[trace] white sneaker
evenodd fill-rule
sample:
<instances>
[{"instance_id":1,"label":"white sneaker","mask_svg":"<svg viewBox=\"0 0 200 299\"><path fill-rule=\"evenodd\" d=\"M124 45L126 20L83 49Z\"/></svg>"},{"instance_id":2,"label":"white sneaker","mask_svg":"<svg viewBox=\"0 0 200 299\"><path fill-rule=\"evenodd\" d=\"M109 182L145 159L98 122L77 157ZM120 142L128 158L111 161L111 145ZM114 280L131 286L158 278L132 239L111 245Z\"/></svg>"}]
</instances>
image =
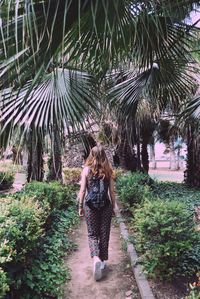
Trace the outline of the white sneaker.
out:
<instances>
[{"instance_id":1,"label":"white sneaker","mask_svg":"<svg viewBox=\"0 0 200 299\"><path fill-rule=\"evenodd\" d=\"M93 276L96 281L100 280L102 277L102 276L101 261L95 261L94 264L93 272Z\"/></svg>"},{"instance_id":2,"label":"white sneaker","mask_svg":"<svg viewBox=\"0 0 200 299\"><path fill-rule=\"evenodd\" d=\"M104 270L106 268L106 264L104 260L102 263L101 261L101 270Z\"/></svg>"}]
</instances>

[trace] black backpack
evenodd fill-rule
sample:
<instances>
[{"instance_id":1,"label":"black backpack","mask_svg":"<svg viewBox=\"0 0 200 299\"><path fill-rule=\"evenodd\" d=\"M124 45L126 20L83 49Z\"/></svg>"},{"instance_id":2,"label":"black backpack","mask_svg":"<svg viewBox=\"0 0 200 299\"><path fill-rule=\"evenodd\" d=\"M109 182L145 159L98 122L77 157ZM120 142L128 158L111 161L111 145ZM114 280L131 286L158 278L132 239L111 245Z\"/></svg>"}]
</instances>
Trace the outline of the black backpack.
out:
<instances>
[{"instance_id":1,"label":"black backpack","mask_svg":"<svg viewBox=\"0 0 200 299\"><path fill-rule=\"evenodd\" d=\"M104 179L97 177L93 176L89 179L88 186L88 192L86 196L86 204L92 209L101 209L108 205L109 203L108 193L108 189L109 183Z\"/></svg>"}]
</instances>

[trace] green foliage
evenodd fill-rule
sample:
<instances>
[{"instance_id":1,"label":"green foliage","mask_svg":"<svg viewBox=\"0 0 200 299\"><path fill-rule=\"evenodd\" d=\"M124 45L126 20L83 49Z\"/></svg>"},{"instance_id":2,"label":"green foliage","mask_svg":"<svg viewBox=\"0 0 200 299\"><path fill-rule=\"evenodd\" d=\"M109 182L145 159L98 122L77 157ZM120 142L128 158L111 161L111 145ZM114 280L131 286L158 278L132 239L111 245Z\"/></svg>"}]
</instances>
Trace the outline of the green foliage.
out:
<instances>
[{"instance_id":1,"label":"green foliage","mask_svg":"<svg viewBox=\"0 0 200 299\"><path fill-rule=\"evenodd\" d=\"M78 217L76 208L74 187L70 186L64 186L58 183L50 183L52 184L34 182L27 185L23 191L17 193L11 197L0 198L0 268L4 272L0 272L0 282L2 285L2 294L7 293L4 298L10 298L11 296L16 299L29 299L33 298L37 299L60 298L62 291L62 285L69 276L69 272L64 266L63 258L66 252L74 248L74 244L69 239L67 234L78 221Z\"/></svg>"},{"instance_id":2,"label":"green foliage","mask_svg":"<svg viewBox=\"0 0 200 299\"><path fill-rule=\"evenodd\" d=\"M160 182L155 184L154 185L154 189L152 190L154 195L165 201L178 200L176 201L184 202L187 206L190 211L193 212L194 208L194 206L199 205L200 205L200 191L193 188L190 188L183 184L171 182Z\"/></svg>"},{"instance_id":3,"label":"green foliage","mask_svg":"<svg viewBox=\"0 0 200 299\"><path fill-rule=\"evenodd\" d=\"M3 253L5 258L5 252L7 252L9 257L16 262L24 262L27 253L31 251L34 247L36 242L43 232L42 227L44 223L46 212L39 206L38 202L36 202L30 198L23 198L19 201L11 198L4 198L0 200L0 243L5 245L0 247L1 259Z\"/></svg>"},{"instance_id":4,"label":"green foliage","mask_svg":"<svg viewBox=\"0 0 200 299\"><path fill-rule=\"evenodd\" d=\"M49 298L49 295L54 297L61 296L63 292L61 286L69 277L69 272L64 266L63 258L67 250L74 249L74 244L70 241L66 235L66 229L69 230L73 225L77 223L78 219L77 213L74 208L71 208L66 211L62 211L54 213L53 218L53 222L51 228L45 237L41 239L40 243L38 244L37 253L34 257L33 262L31 267L26 270L24 274L25 288L24 296L28 293L30 297L34 296L35 299L45 298ZM27 297L22 297L22 299Z\"/></svg>"},{"instance_id":5,"label":"green foliage","mask_svg":"<svg viewBox=\"0 0 200 299\"><path fill-rule=\"evenodd\" d=\"M5 272L4 272L2 268L0 268L0 298L4 298L4 295L5 297L7 291L9 291L9 288L7 276Z\"/></svg>"},{"instance_id":6,"label":"green foliage","mask_svg":"<svg viewBox=\"0 0 200 299\"><path fill-rule=\"evenodd\" d=\"M124 176L125 171L121 168L116 168L114 169L113 170L113 174L114 180L118 180L123 174Z\"/></svg>"},{"instance_id":7,"label":"green foliage","mask_svg":"<svg viewBox=\"0 0 200 299\"><path fill-rule=\"evenodd\" d=\"M46 183L40 182L32 182L28 184L27 184L22 192L29 196L33 196L43 205L48 203L50 207L51 210L56 209L66 208L74 203L74 200L76 196L74 191L74 187L71 185L62 185L61 183L57 182Z\"/></svg>"},{"instance_id":8,"label":"green foliage","mask_svg":"<svg viewBox=\"0 0 200 299\"><path fill-rule=\"evenodd\" d=\"M10 172L0 172L0 191L3 190L5 190L11 188L13 184L14 180L14 174Z\"/></svg>"},{"instance_id":9,"label":"green foliage","mask_svg":"<svg viewBox=\"0 0 200 299\"><path fill-rule=\"evenodd\" d=\"M192 289L190 292L190 294L185 298L188 299L200 299L200 293L197 289L196 291L196 288Z\"/></svg>"},{"instance_id":10,"label":"green foliage","mask_svg":"<svg viewBox=\"0 0 200 299\"><path fill-rule=\"evenodd\" d=\"M66 183L78 183L80 181L82 169L80 168L73 168L65 167L63 170L63 172L64 176L63 174L64 182Z\"/></svg>"},{"instance_id":11,"label":"green foliage","mask_svg":"<svg viewBox=\"0 0 200 299\"><path fill-rule=\"evenodd\" d=\"M165 202L161 200L149 201L145 201L143 206L135 210L135 227L137 231L137 236L138 248L143 254L143 258L144 270L152 276L158 277L161 279L169 279L180 276L190 276L197 272L200 267L199 251L198 246L200 239L199 234L195 231L194 224L192 221L192 215L188 210L186 205L177 201ZM195 254L194 247L197 252Z\"/></svg>"},{"instance_id":12,"label":"green foliage","mask_svg":"<svg viewBox=\"0 0 200 299\"><path fill-rule=\"evenodd\" d=\"M191 282L189 285L190 291L187 297L184 298L187 299L200 299L200 273L197 273L197 281L191 284Z\"/></svg>"},{"instance_id":13,"label":"green foliage","mask_svg":"<svg viewBox=\"0 0 200 299\"><path fill-rule=\"evenodd\" d=\"M144 198L149 198L150 194L150 187L153 183L153 181L149 176L142 173L136 172L135 173L131 173L123 176L120 176L117 181L117 189L120 200L128 207L133 207L141 203L146 199Z\"/></svg>"},{"instance_id":14,"label":"green foliage","mask_svg":"<svg viewBox=\"0 0 200 299\"><path fill-rule=\"evenodd\" d=\"M3 161L0 161L0 172L18 173L25 173L26 171L26 167L22 165L15 164L14 165L12 160L7 160Z\"/></svg>"}]
</instances>

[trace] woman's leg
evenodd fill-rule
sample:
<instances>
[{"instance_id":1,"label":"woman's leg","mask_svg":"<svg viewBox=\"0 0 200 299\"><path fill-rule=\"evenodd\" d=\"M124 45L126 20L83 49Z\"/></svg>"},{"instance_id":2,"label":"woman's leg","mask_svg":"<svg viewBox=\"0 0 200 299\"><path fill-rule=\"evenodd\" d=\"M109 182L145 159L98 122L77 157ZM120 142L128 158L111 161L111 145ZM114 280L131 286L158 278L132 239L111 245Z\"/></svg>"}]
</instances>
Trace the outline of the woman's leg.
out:
<instances>
[{"instance_id":1,"label":"woman's leg","mask_svg":"<svg viewBox=\"0 0 200 299\"><path fill-rule=\"evenodd\" d=\"M85 214L88 232L88 238L90 251L91 257L97 256L98 258L100 253L99 248L100 230L100 222L101 218L100 211L91 209L87 206L85 206Z\"/></svg>"},{"instance_id":2,"label":"woman's leg","mask_svg":"<svg viewBox=\"0 0 200 299\"><path fill-rule=\"evenodd\" d=\"M104 208L101 212L100 233L100 235L99 250L100 250L99 255L100 259L103 261L108 259L108 249L109 243L110 231L112 215L112 206L111 203L108 207Z\"/></svg>"}]
</instances>

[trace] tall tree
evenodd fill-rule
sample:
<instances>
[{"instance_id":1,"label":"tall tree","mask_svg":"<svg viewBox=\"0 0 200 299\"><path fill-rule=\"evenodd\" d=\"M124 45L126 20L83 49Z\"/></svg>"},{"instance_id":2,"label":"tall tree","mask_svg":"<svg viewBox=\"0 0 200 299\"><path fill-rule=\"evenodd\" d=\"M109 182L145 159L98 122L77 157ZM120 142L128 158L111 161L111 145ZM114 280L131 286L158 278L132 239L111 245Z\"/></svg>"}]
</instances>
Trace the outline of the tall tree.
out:
<instances>
[{"instance_id":1,"label":"tall tree","mask_svg":"<svg viewBox=\"0 0 200 299\"><path fill-rule=\"evenodd\" d=\"M26 1L2 0L1 5L0 18L2 22L2 28L0 36L0 71L1 87L9 86L11 82L18 91L25 86L27 81L32 80L23 97L24 103L32 92L54 67L62 66L86 68L92 70L101 79L108 70L113 68L117 69L124 62L131 61L135 73L125 81L123 95L123 105L119 105L120 109L124 107L125 118L136 110L134 106L147 92L150 99L159 99L160 103L178 105L177 97L187 94L190 89L191 81L185 66L192 61L190 50L190 42L193 38L193 32L194 26L184 25L183 19L198 1L185 0L181 2L177 0L173 1L113 0L101 0L97 1L87 0L66 1L62 0ZM70 113L75 111L69 111L68 118Z\"/></svg>"},{"instance_id":2,"label":"tall tree","mask_svg":"<svg viewBox=\"0 0 200 299\"><path fill-rule=\"evenodd\" d=\"M43 140L42 136L38 132L37 134L33 127L32 129L27 136L27 148L28 152L27 171L27 182L34 181L34 180L38 181L42 181L44 177L44 169L43 150Z\"/></svg>"},{"instance_id":3,"label":"tall tree","mask_svg":"<svg viewBox=\"0 0 200 299\"><path fill-rule=\"evenodd\" d=\"M52 125L50 137L51 141L51 150L50 157L48 163L49 172L48 175L48 181L53 181L55 180L62 181L62 139L60 130L58 125L57 124L53 124L55 125Z\"/></svg>"},{"instance_id":4,"label":"tall tree","mask_svg":"<svg viewBox=\"0 0 200 299\"><path fill-rule=\"evenodd\" d=\"M188 125L187 132L187 163L185 173L185 182L188 186L200 188L200 138L198 126L194 125L196 124L194 123Z\"/></svg>"},{"instance_id":5,"label":"tall tree","mask_svg":"<svg viewBox=\"0 0 200 299\"><path fill-rule=\"evenodd\" d=\"M185 181L187 185L200 188L200 133L200 98L198 94L193 100L188 102L182 115L183 116L182 120L184 121L186 130L187 142L187 161L185 173ZM199 93L199 90L196 92Z\"/></svg>"}]
</instances>

